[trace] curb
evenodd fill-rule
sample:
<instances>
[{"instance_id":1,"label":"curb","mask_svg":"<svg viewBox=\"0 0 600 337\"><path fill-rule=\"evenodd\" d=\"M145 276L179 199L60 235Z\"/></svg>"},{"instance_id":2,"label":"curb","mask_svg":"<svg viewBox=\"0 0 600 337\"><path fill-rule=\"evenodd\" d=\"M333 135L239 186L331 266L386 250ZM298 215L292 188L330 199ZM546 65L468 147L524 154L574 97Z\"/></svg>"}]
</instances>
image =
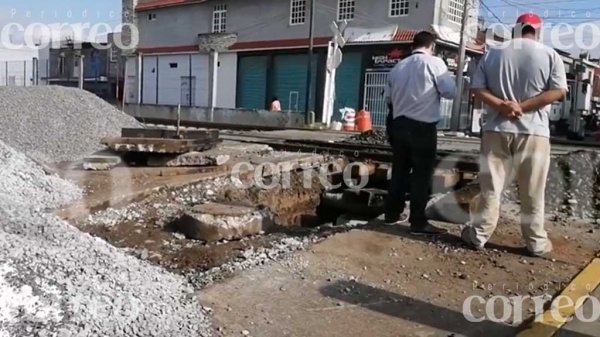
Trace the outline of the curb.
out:
<instances>
[{"instance_id":1,"label":"curb","mask_svg":"<svg viewBox=\"0 0 600 337\"><path fill-rule=\"evenodd\" d=\"M539 317L526 329L517 334L516 337L552 337L575 315L576 311L584 302L579 300L588 296L596 290L600 285L600 258L595 258L571 281L558 296L570 298L574 304L570 306L561 306L558 310L561 319L556 319L553 314L551 308L555 307L555 303Z\"/></svg>"}]
</instances>

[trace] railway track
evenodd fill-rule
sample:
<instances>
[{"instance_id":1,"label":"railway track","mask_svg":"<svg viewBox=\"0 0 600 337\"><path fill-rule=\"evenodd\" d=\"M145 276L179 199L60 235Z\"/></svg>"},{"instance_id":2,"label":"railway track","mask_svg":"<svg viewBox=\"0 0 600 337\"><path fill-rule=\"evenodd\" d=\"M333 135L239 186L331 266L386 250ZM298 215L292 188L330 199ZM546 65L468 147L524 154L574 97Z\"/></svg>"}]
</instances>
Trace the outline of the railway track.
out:
<instances>
[{"instance_id":1,"label":"railway track","mask_svg":"<svg viewBox=\"0 0 600 337\"><path fill-rule=\"evenodd\" d=\"M325 155L342 156L355 160L368 160L380 162L393 162L393 155L390 147L382 145L373 146L369 145L330 142L314 140L288 140L277 137L270 137L250 135L249 136L237 135L221 135L221 139L235 141L250 143L265 144L276 150L283 151L316 153ZM450 151L438 151L437 166L439 168L451 169L455 168L461 171L470 172L477 172L479 168L478 161L478 155L475 153L465 153Z\"/></svg>"},{"instance_id":2,"label":"railway track","mask_svg":"<svg viewBox=\"0 0 600 337\"><path fill-rule=\"evenodd\" d=\"M205 128L211 128L230 131L221 133L220 138L226 140L269 145L276 150L283 151L317 153L327 155L343 156L355 160L367 160L381 162L393 162L391 147L386 144L362 144L343 141L347 136L336 131L249 125L216 123L191 121L181 121L180 126L186 129ZM439 136L438 168L452 168L467 172L479 172L478 159L479 138L460 138ZM600 144L592 142L570 141L562 139L553 139L553 155L560 155L579 150L600 150ZM169 119L145 118L138 118L138 120L150 126L176 126L177 122ZM303 132L307 133L307 137L313 137L313 131L316 139L307 139L291 136L282 131L297 131L304 136ZM338 141L328 140L329 135Z\"/></svg>"},{"instance_id":3,"label":"railway track","mask_svg":"<svg viewBox=\"0 0 600 337\"><path fill-rule=\"evenodd\" d=\"M241 124L219 123L183 120L179 123L182 127L199 128L212 128L224 130L243 131L272 131L295 130L322 132L336 134L341 132L328 130L316 130L304 128L292 128L277 126L264 126ZM580 149L600 149L600 143L593 141L576 141L559 138L552 138L552 144L573 150ZM173 119L157 118L150 118L134 117L139 121L144 124L157 126L161 125L168 126L177 126L177 121ZM478 142L479 138L466 138L444 137L440 137L440 141L447 142L467 143L474 142Z\"/></svg>"}]
</instances>

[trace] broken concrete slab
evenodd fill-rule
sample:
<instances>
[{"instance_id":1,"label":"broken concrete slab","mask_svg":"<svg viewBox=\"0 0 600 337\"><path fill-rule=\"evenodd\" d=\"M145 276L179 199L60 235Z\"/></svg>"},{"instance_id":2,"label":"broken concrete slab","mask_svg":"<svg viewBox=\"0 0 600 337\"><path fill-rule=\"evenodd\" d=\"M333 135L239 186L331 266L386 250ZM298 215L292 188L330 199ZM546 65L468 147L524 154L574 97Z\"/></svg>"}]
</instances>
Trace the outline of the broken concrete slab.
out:
<instances>
[{"instance_id":1,"label":"broken concrete slab","mask_svg":"<svg viewBox=\"0 0 600 337\"><path fill-rule=\"evenodd\" d=\"M109 137L101 139L101 143L107 146L112 150L118 152L156 153L169 154L181 154L193 151L202 151L214 148L221 140L215 139L175 139L153 138L138 138L116 137Z\"/></svg>"},{"instance_id":2,"label":"broken concrete slab","mask_svg":"<svg viewBox=\"0 0 600 337\"><path fill-rule=\"evenodd\" d=\"M168 156L148 157L148 166L186 167L193 166L220 166L226 164L231 158L238 158L244 155L264 155L272 152L272 148L266 145L258 144L222 144L213 149L201 152L195 151L175 156Z\"/></svg>"},{"instance_id":3,"label":"broken concrete slab","mask_svg":"<svg viewBox=\"0 0 600 337\"><path fill-rule=\"evenodd\" d=\"M194 139L198 139L202 140L207 139L219 139L219 130L213 129L195 129L193 130L181 129L179 135L178 135L176 130L160 128L123 128L121 132L121 137L128 138L151 138Z\"/></svg>"},{"instance_id":4,"label":"broken concrete slab","mask_svg":"<svg viewBox=\"0 0 600 337\"><path fill-rule=\"evenodd\" d=\"M117 156L91 156L83 159L82 165L84 170L105 171L110 169L122 163L121 157Z\"/></svg>"},{"instance_id":5,"label":"broken concrete slab","mask_svg":"<svg viewBox=\"0 0 600 337\"><path fill-rule=\"evenodd\" d=\"M272 227L274 223L272 217L268 211L242 206L214 203L199 205L186 212L175 224L176 229L191 239L199 240L207 242L214 242L224 240L238 240L248 236L255 235Z\"/></svg>"}]
</instances>

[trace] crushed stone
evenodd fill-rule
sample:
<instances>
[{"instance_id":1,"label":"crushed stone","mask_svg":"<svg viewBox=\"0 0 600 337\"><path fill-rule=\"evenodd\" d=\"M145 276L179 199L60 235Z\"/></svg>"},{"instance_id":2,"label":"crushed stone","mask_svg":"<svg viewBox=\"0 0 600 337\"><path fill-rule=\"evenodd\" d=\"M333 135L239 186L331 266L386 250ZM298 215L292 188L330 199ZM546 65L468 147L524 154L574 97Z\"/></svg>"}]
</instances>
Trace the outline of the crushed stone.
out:
<instances>
[{"instance_id":1,"label":"crushed stone","mask_svg":"<svg viewBox=\"0 0 600 337\"><path fill-rule=\"evenodd\" d=\"M81 195L81 191L59 177L49 176L38 166L24 155L0 142L0 256L0 337L27 336L186 336L211 336L213 332L206 314L198 302L193 289L186 278L140 260L98 238L86 234L46 211Z\"/></svg>"},{"instance_id":2,"label":"crushed stone","mask_svg":"<svg viewBox=\"0 0 600 337\"><path fill-rule=\"evenodd\" d=\"M70 182L66 181L55 175L47 175L41 167L28 157L0 141L0 202L5 203L9 202L20 205L24 207L31 207L45 209L54 209L68 204L82 197L82 190Z\"/></svg>"},{"instance_id":3,"label":"crushed stone","mask_svg":"<svg viewBox=\"0 0 600 337\"><path fill-rule=\"evenodd\" d=\"M36 319L41 310L32 310L33 314L20 310L10 311L7 319L0 323L12 334L28 330L38 334L43 330L48 333L68 333L78 336L96 336L100 335L123 336L210 336L208 322L194 296L194 292L185 279L135 258L101 240L80 232L75 228L51 215L11 206L0 209L0 252L2 260L16 271L4 274L3 278L12 289L32 288L30 296L36 296L40 308L61 308L51 317Z\"/></svg>"},{"instance_id":4,"label":"crushed stone","mask_svg":"<svg viewBox=\"0 0 600 337\"><path fill-rule=\"evenodd\" d=\"M5 112L0 119L0 127L3 131L0 135L0 139L16 149L42 162L53 163L68 161L76 161L104 148L100 143L101 138L119 136L122 127L142 127L139 123L132 117L120 111L100 98L89 92L75 88L57 86L13 87L0 87L0 104Z\"/></svg>"}]
</instances>

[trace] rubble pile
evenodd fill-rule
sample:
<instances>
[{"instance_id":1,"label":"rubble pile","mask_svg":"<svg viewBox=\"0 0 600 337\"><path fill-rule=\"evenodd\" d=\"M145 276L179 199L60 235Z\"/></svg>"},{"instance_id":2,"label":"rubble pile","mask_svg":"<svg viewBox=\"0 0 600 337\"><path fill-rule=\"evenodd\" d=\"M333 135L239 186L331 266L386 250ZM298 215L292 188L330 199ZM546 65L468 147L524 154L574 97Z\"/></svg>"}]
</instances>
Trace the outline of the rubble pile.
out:
<instances>
[{"instance_id":1,"label":"rubble pile","mask_svg":"<svg viewBox=\"0 0 600 337\"><path fill-rule=\"evenodd\" d=\"M85 234L51 214L44 212L45 208L57 206L79 195L80 191L69 183L56 177L49 177L24 155L0 143L0 156L3 165L0 169L0 279L0 336L211 336L211 329L201 307L195 298L193 290L184 278L135 258L101 240Z\"/></svg>"},{"instance_id":2,"label":"rubble pile","mask_svg":"<svg viewBox=\"0 0 600 337\"><path fill-rule=\"evenodd\" d=\"M140 127L139 123L132 117L118 110L92 93L74 88L55 86L39 86L35 87L0 87L0 104L5 112L0 119L0 128L4 131L0 135L0 139L16 149L38 160L49 163L78 160L96 151L104 149L99 140L103 137L119 136L122 127Z\"/></svg>"},{"instance_id":3,"label":"rubble pile","mask_svg":"<svg viewBox=\"0 0 600 337\"><path fill-rule=\"evenodd\" d=\"M574 216L586 219L600 218L600 154L592 151L578 151L553 158L550 167L547 182L545 200L547 213L558 212L564 213L570 216ZM515 186L507 191L507 197L511 200L518 201L518 191Z\"/></svg>"},{"instance_id":4,"label":"rubble pile","mask_svg":"<svg viewBox=\"0 0 600 337\"><path fill-rule=\"evenodd\" d=\"M578 151L559 157L551 167L548 182L548 186L546 194L550 207L556 208L567 212L576 215L587 218L594 217L600 217L600 156L597 152L585 151Z\"/></svg>"}]
</instances>

